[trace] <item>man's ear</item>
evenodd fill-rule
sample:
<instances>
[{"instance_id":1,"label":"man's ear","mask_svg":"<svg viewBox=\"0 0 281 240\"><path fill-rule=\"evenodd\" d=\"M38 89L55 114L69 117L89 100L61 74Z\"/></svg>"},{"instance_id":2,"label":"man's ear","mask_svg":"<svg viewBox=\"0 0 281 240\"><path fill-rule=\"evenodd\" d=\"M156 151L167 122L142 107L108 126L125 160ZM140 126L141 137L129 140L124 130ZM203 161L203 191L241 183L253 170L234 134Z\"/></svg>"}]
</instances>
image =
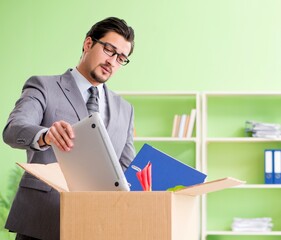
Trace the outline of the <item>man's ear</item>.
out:
<instances>
[{"instance_id":1,"label":"man's ear","mask_svg":"<svg viewBox=\"0 0 281 240\"><path fill-rule=\"evenodd\" d=\"M91 38L92 37L87 37L84 41L83 47L84 51L87 51L92 48L93 42Z\"/></svg>"}]
</instances>

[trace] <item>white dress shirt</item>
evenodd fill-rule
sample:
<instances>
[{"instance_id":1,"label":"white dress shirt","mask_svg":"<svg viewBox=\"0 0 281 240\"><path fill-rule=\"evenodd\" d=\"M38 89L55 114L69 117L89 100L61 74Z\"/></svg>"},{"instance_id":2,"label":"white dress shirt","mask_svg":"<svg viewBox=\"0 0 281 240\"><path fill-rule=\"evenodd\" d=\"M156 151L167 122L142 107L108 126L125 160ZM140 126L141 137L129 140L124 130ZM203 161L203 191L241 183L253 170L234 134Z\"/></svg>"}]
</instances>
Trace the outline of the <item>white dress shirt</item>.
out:
<instances>
[{"instance_id":1,"label":"white dress shirt","mask_svg":"<svg viewBox=\"0 0 281 240\"><path fill-rule=\"evenodd\" d=\"M90 94L88 90L92 85L77 69L78 68L74 68L71 72L71 73L74 78L79 89L86 104L90 96ZM104 89L104 84L100 84L97 86L99 93L99 111L105 125L106 126L107 126L109 121L108 104Z\"/></svg>"}]
</instances>

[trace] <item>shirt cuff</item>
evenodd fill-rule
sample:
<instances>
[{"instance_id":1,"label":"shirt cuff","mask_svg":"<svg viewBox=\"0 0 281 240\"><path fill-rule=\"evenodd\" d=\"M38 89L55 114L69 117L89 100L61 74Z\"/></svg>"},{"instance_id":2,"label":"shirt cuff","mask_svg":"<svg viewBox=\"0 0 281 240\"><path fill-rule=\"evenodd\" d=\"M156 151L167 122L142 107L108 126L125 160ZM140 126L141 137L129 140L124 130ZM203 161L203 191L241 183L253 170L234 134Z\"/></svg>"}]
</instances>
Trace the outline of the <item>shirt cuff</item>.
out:
<instances>
[{"instance_id":1,"label":"shirt cuff","mask_svg":"<svg viewBox=\"0 0 281 240\"><path fill-rule=\"evenodd\" d=\"M32 148L40 151L44 151L48 149L51 146L45 145L40 147L38 143L38 141L40 137L43 133L48 131L49 129L47 128L43 128L45 129L40 130L35 136L31 145Z\"/></svg>"}]
</instances>

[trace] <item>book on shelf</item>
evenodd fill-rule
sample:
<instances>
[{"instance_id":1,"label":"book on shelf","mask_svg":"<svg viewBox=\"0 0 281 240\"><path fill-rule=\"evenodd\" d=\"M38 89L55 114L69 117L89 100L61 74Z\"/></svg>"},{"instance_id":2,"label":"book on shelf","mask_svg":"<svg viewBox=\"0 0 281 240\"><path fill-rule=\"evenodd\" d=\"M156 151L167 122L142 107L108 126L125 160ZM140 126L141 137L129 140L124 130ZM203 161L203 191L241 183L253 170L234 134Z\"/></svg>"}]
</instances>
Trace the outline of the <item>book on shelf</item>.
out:
<instances>
[{"instance_id":1,"label":"book on shelf","mask_svg":"<svg viewBox=\"0 0 281 240\"><path fill-rule=\"evenodd\" d=\"M183 136L185 136L186 138L187 134L188 128L190 120L190 115L188 115L187 114L185 123L184 127L184 131Z\"/></svg>"},{"instance_id":2,"label":"book on shelf","mask_svg":"<svg viewBox=\"0 0 281 240\"><path fill-rule=\"evenodd\" d=\"M181 116L176 114L175 116L174 114L173 126L172 133L172 137L176 137L178 136L178 132L181 118Z\"/></svg>"},{"instance_id":3,"label":"book on shelf","mask_svg":"<svg viewBox=\"0 0 281 240\"><path fill-rule=\"evenodd\" d=\"M191 138L195 124L196 114L196 110L194 109L192 109L190 113L191 114L183 114L181 115L177 114L175 115L173 120L172 137L185 138Z\"/></svg>"},{"instance_id":4,"label":"book on shelf","mask_svg":"<svg viewBox=\"0 0 281 240\"><path fill-rule=\"evenodd\" d=\"M179 138L183 138L184 136L184 129L186 121L187 114L186 116L186 114L182 114L184 115L181 115L180 123L179 125L178 136Z\"/></svg>"},{"instance_id":5,"label":"book on shelf","mask_svg":"<svg viewBox=\"0 0 281 240\"><path fill-rule=\"evenodd\" d=\"M189 138L193 137L192 136L193 130L194 130L196 115L196 109L192 109L190 115L190 117L188 126L187 133L186 137Z\"/></svg>"}]
</instances>

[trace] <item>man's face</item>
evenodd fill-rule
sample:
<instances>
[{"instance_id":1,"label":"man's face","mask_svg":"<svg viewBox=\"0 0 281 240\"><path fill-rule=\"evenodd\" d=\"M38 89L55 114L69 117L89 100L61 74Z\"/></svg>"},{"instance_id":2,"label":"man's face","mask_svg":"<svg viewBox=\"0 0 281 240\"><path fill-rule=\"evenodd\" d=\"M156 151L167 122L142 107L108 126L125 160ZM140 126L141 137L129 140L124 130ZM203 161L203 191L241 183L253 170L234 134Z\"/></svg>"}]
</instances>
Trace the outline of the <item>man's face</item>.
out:
<instances>
[{"instance_id":1,"label":"man's face","mask_svg":"<svg viewBox=\"0 0 281 240\"><path fill-rule=\"evenodd\" d=\"M84 52L80 62L78 66L78 70L94 85L98 85L99 83L103 83L107 81L122 65L116 61L117 57L117 54L111 57L104 52L104 44L97 42L93 42L91 38L89 37L84 40ZM108 32L104 37L98 40L104 43L108 43L119 54L123 55L128 56L131 49L131 43L127 41L120 35L114 32ZM93 47L92 46L93 43L95 43Z\"/></svg>"}]
</instances>

